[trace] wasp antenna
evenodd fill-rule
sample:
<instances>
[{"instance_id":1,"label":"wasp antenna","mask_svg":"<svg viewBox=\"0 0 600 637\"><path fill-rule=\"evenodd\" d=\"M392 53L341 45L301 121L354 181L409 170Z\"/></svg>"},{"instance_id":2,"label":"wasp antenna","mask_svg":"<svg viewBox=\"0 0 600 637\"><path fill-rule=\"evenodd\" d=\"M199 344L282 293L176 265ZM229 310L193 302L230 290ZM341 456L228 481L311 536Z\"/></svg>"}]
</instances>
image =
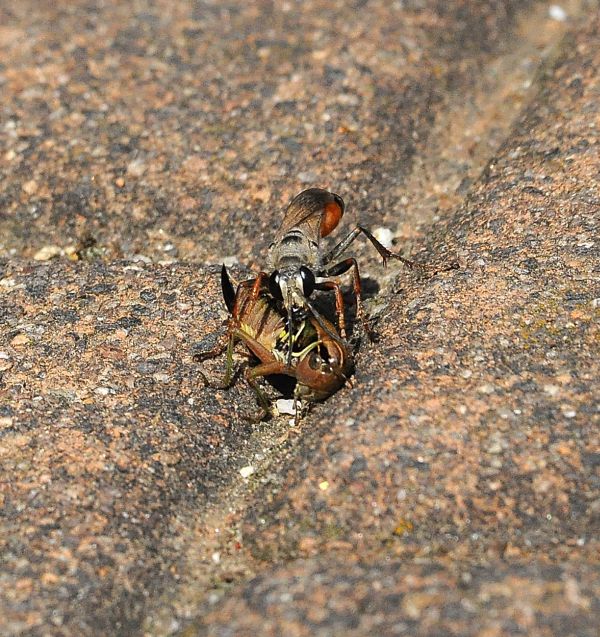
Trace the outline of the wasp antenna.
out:
<instances>
[{"instance_id":1,"label":"wasp antenna","mask_svg":"<svg viewBox=\"0 0 600 637\"><path fill-rule=\"evenodd\" d=\"M224 300L227 307L230 313L233 313L235 302L236 294L228 272L226 267L223 263L221 271L221 286Z\"/></svg>"},{"instance_id":2,"label":"wasp antenna","mask_svg":"<svg viewBox=\"0 0 600 637\"><path fill-rule=\"evenodd\" d=\"M292 307L292 298L291 291L288 287L287 294L286 304L287 314L287 318L286 325L288 332L288 343L287 364L290 368L292 364L292 352L294 344L293 326Z\"/></svg>"}]
</instances>

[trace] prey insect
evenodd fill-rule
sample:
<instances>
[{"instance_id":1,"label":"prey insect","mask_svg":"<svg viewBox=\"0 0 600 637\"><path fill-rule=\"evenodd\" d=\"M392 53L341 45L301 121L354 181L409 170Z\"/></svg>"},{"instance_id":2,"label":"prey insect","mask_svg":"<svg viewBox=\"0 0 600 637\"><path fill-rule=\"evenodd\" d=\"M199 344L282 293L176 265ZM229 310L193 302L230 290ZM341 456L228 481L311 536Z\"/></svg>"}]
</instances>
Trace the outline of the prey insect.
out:
<instances>
[{"instance_id":1,"label":"prey insect","mask_svg":"<svg viewBox=\"0 0 600 637\"><path fill-rule=\"evenodd\" d=\"M358 263L353 256L337 261L361 233L373 244L385 264L391 258L397 259L409 267L413 267L413 262L387 249L365 228L358 225L329 252L324 253L321 244L321 238L326 237L337 227L344 213L345 206L341 196L323 189L311 188L300 193L289 204L279 229L269 249L269 273L261 272L256 279L252 292L252 299L256 299L260 291L266 284L273 298L279 301L285 311L288 338L292 339L295 332L294 325L311 315L322 330L334 339L335 335L330 329L330 325L315 307L310 298L315 290L328 290L334 292L337 322L340 336L345 340L347 335L344 302L340 285L335 278L351 270L353 290L356 301L356 318L366 327L362 302L362 290ZM288 364L291 363L291 339L288 345Z\"/></svg>"},{"instance_id":2,"label":"prey insect","mask_svg":"<svg viewBox=\"0 0 600 637\"><path fill-rule=\"evenodd\" d=\"M250 355L259 361L257 365L246 368L245 375L246 379L255 392L265 417L270 411L270 401L257 382L260 377L286 376L296 381L293 395L296 405L299 400L311 402L324 400L342 386L353 370L353 359L347 344L337 333L335 327L324 318L319 321L309 314L301 320L290 337L287 332L285 316L265 287L259 288L258 296L254 297L255 280L244 281L235 289L225 266L221 271L221 284L224 300L231 315L226 333L214 349L196 355L196 360L206 360L217 356L227 349L227 365L223 386L228 388L233 378L233 353L236 343L242 343Z\"/></svg>"}]
</instances>

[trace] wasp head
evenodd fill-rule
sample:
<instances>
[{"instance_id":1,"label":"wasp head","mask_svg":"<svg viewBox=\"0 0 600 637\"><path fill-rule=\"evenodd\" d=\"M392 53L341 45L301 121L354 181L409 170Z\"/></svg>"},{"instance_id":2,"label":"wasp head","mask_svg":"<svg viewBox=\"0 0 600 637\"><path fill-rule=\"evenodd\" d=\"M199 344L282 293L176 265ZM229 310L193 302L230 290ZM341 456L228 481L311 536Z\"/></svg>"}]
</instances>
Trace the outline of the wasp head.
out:
<instances>
[{"instance_id":1,"label":"wasp head","mask_svg":"<svg viewBox=\"0 0 600 637\"><path fill-rule=\"evenodd\" d=\"M306 299L311 295L315 288L316 283L314 274L307 266L300 266L302 267L276 270L272 273L269 279L269 291L273 297L283 303L288 315L293 315L305 310L306 306Z\"/></svg>"},{"instance_id":2,"label":"wasp head","mask_svg":"<svg viewBox=\"0 0 600 637\"><path fill-rule=\"evenodd\" d=\"M305 317L309 303L307 299L314 290L316 282L313 272L307 266L294 267L290 266L273 272L269 278L269 290L272 296L283 304L287 315L288 345L288 353L287 362L291 367L292 361L292 355L294 326Z\"/></svg>"}]
</instances>

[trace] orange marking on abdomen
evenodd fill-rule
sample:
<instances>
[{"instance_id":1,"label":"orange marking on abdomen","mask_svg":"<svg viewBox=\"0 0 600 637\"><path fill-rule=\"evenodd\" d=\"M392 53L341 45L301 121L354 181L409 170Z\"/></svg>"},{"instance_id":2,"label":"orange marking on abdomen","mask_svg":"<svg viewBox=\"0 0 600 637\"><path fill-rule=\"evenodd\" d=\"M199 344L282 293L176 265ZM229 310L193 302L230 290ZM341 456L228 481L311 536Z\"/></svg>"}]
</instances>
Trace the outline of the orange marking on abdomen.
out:
<instances>
[{"instance_id":1,"label":"orange marking on abdomen","mask_svg":"<svg viewBox=\"0 0 600 637\"><path fill-rule=\"evenodd\" d=\"M327 204L326 203L320 225L320 233L321 237L324 237L331 233L338 225L343 215L343 209L335 202L331 202Z\"/></svg>"}]
</instances>

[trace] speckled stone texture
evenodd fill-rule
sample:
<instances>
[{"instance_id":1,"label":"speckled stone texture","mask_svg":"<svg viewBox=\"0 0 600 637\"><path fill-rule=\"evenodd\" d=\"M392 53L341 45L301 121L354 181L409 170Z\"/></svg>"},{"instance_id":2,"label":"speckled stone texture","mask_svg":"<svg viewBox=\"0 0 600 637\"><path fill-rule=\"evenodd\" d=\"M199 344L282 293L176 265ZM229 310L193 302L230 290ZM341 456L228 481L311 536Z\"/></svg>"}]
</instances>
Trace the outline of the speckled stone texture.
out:
<instances>
[{"instance_id":1,"label":"speckled stone texture","mask_svg":"<svg viewBox=\"0 0 600 637\"><path fill-rule=\"evenodd\" d=\"M598 621L598 536L599 366L598 231L600 219L599 158L600 52L597 21L565 42L553 67L547 70L537 96L516 123L511 134L457 214L436 229L431 251L460 254L462 270L421 282L404 280L379 324L380 343L357 357L356 386L340 401L329 401L295 457L286 481L277 484L271 503L248 516L244 537L258 558L269 562L299 556L311 558L265 573L234 593L186 635L250 635L261 627L265 635L500 635L595 635Z\"/></svg>"},{"instance_id":2,"label":"speckled stone texture","mask_svg":"<svg viewBox=\"0 0 600 637\"><path fill-rule=\"evenodd\" d=\"M1 85L2 93L0 139L0 253L33 255L45 244L66 248L92 234L109 254L218 261L224 256L254 253L269 242L283 205L306 184L342 188L367 222L396 220L394 209L404 192L403 181L417 147L426 142L436 112L452 90L467 89L487 55L507 45L509 28L522 1L398 2L219 2L158 0L153 2L25 2L0 8Z\"/></svg>"},{"instance_id":3,"label":"speckled stone texture","mask_svg":"<svg viewBox=\"0 0 600 637\"><path fill-rule=\"evenodd\" d=\"M34 266L13 263L2 268L3 291L0 308L4 329L0 340L2 381L0 457L2 468L2 620L11 633L33 626L69 624L71 634L111 634L115 626L125 634L139 624L145 596L169 586L176 548L168 546L176 511L183 515L187 505L197 507L219 487L219 472L244 463L243 444L251 429L241 423L233 430L218 412L219 402L228 399L204 387L196 365L192 365L191 346L201 326L217 312L211 305L196 303L202 289L209 293L217 286L217 273L192 267L151 267L130 263L100 265L52 263ZM234 459L228 454L229 447L237 448Z\"/></svg>"},{"instance_id":4,"label":"speckled stone texture","mask_svg":"<svg viewBox=\"0 0 600 637\"><path fill-rule=\"evenodd\" d=\"M565 2L567 22L549 13L549 4L512 1L220 2L81 1L0 3L0 633L8 635L429 635L593 635L599 620L598 349L600 28L597 2ZM348 202L346 227L357 220L392 230L398 250L435 265L459 259L461 269L429 276L392 267L383 272L371 250L357 244L378 341L360 344L354 381L292 428L285 417L254 425L254 394L240 381L227 391L204 386L202 371L211 379L223 374L223 359L198 366L192 353L213 346L226 318L215 266L226 256L258 269L287 200L310 185L331 187Z\"/></svg>"},{"instance_id":5,"label":"speckled stone texture","mask_svg":"<svg viewBox=\"0 0 600 637\"><path fill-rule=\"evenodd\" d=\"M257 631L266 636L319 637L338 635L362 636L371 635L533 635L568 635L580 637L592 637L597 634L598 596L600 592L596 570L585 565L573 570L569 565L555 566L528 565L514 566L499 565L493 570L477 566L470 569L446 569L440 564L406 564L404 560L393 559L373 564L356 563L328 558L321 563L299 560L285 568L263 574L251 582L242 595L233 595L223 609L204 618L205 629L198 632L193 628L183 632L186 636L199 634L223 637L249 637Z\"/></svg>"}]
</instances>

